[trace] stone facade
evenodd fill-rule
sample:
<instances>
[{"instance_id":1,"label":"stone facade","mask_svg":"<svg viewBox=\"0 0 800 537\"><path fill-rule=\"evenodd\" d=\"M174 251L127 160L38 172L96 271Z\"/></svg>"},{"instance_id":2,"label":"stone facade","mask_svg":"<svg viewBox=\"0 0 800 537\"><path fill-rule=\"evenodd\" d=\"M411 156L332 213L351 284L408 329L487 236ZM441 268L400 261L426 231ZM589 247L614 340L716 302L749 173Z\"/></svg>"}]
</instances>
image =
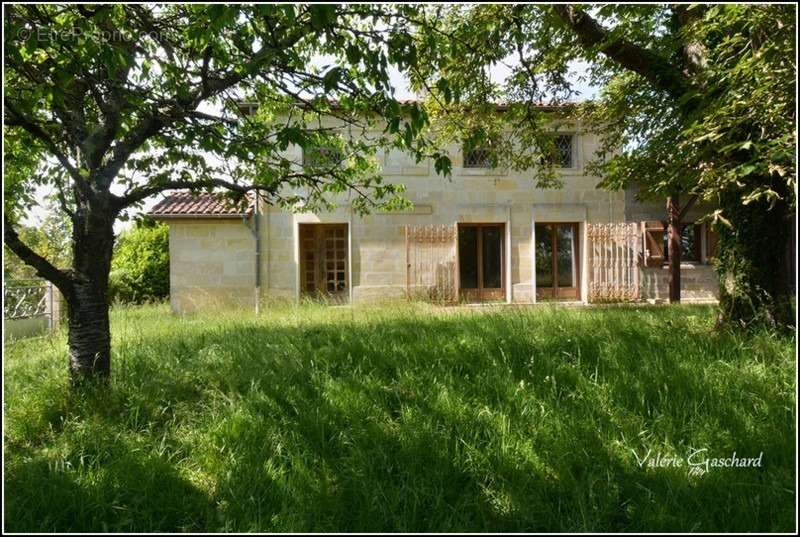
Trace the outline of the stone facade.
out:
<instances>
[{"instance_id":1,"label":"stone facade","mask_svg":"<svg viewBox=\"0 0 800 537\"><path fill-rule=\"evenodd\" d=\"M255 300L254 284L255 272L255 240L247 224L243 219L232 218L197 219L193 218L168 219L170 231L170 299L173 310L179 312L191 312L199 308L236 305L253 305Z\"/></svg>"},{"instance_id":2,"label":"stone facade","mask_svg":"<svg viewBox=\"0 0 800 537\"><path fill-rule=\"evenodd\" d=\"M719 290L718 279L713 267L707 264L687 263L681 263L681 301L689 303L697 303L716 302L719 297ZM668 272L667 268L650 268L646 267L640 269L640 286L641 298L648 301L665 302L669 300Z\"/></svg>"},{"instance_id":3,"label":"stone facade","mask_svg":"<svg viewBox=\"0 0 800 537\"><path fill-rule=\"evenodd\" d=\"M623 222L632 206L624 192L609 192L595 188L601 178L585 174L586 159L597 149L598 139L576 127L573 131L573 168L558 170L564 187L557 189L538 189L534 187L533 172L463 167L461 147L448 147L453 164L452 177L448 179L436 175L430 162L416 163L401 153L379 155L385 181L405 184L407 198L414 203L413 209L395 213L382 213L361 217L351 212L346 197L338 200L339 209L327 214L292 213L262 204L253 218L182 218L166 219L170 226L172 308L176 311L189 311L217 303L251 305L255 303L256 263L253 219L258 218L260 244L260 296L262 301L273 299L299 299L300 293L299 223L343 223L348 225L348 298L354 302L405 297L406 288L405 224L503 223L506 235L503 264L506 302L533 303L534 267L533 235L535 222L579 222L580 259L576 261L581 274L586 271L585 223ZM662 296L664 287L660 276L645 274L648 295ZM685 285L706 285L710 280L704 277L695 284L691 277L684 276ZM586 300L586 279L581 277L580 300ZM293 157L302 158L297 148Z\"/></svg>"}]
</instances>

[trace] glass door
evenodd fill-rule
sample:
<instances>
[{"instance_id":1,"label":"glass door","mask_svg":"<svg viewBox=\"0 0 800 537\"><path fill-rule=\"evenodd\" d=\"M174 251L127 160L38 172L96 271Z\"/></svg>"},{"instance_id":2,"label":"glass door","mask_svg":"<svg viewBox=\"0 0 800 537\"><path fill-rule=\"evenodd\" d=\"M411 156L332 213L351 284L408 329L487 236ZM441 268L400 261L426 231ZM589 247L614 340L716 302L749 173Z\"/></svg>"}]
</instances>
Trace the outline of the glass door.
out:
<instances>
[{"instance_id":1,"label":"glass door","mask_svg":"<svg viewBox=\"0 0 800 537\"><path fill-rule=\"evenodd\" d=\"M504 224L471 224L459 224L458 231L459 285L461 298L469 302L500 301L505 299L504 256L504 245L505 228Z\"/></svg>"},{"instance_id":2,"label":"glass door","mask_svg":"<svg viewBox=\"0 0 800 537\"><path fill-rule=\"evenodd\" d=\"M536 287L537 299L579 299L579 264L578 223L537 223L535 227L536 269Z\"/></svg>"},{"instance_id":3,"label":"glass door","mask_svg":"<svg viewBox=\"0 0 800 537\"><path fill-rule=\"evenodd\" d=\"M338 302L345 302L348 294L347 283L347 224L300 224L300 258L301 290L306 296L321 297Z\"/></svg>"}]
</instances>

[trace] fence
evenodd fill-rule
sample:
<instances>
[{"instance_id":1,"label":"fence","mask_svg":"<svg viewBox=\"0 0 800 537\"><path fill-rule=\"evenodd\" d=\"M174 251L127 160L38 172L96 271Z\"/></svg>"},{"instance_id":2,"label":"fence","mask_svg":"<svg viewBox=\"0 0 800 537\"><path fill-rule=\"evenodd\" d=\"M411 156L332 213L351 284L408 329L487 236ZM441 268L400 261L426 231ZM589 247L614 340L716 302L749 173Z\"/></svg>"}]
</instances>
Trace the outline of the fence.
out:
<instances>
[{"instance_id":1,"label":"fence","mask_svg":"<svg viewBox=\"0 0 800 537\"><path fill-rule=\"evenodd\" d=\"M408 297L445 303L451 303L458 301L458 286L456 270L457 248L456 242L457 232L457 225L405 225L406 255L406 290Z\"/></svg>"},{"instance_id":2,"label":"fence","mask_svg":"<svg viewBox=\"0 0 800 537\"><path fill-rule=\"evenodd\" d=\"M587 227L589 275L588 296L589 302L612 302L637 300L639 296L639 270L638 266L639 242L641 231L638 223L624 223L594 224L588 223Z\"/></svg>"},{"instance_id":3,"label":"fence","mask_svg":"<svg viewBox=\"0 0 800 537\"><path fill-rule=\"evenodd\" d=\"M634 222L598 224L587 223L588 283L588 302L615 302L636 301L640 299L640 251L642 247L643 226ZM447 303L458 302L459 284L457 270L458 262L457 225L406 225L404 229L406 248L406 290L408 297Z\"/></svg>"},{"instance_id":4,"label":"fence","mask_svg":"<svg viewBox=\"0 0 800 537\"><path fill-rule=\"evenodd\" d=\"M5 339L17 339L51 331L56 328L60 319L61 305L60 295L51 283L43 280L20 281L4 282L4 299L3 303Z\"/></svg>"}]
</instances>

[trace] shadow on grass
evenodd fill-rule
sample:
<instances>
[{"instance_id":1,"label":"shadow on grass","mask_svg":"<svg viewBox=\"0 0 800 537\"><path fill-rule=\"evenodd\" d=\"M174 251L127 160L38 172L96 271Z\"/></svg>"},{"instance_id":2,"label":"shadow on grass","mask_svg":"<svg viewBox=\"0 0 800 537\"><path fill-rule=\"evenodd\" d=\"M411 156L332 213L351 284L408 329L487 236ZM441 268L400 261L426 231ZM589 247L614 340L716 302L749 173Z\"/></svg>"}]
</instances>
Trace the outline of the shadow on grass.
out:
<instances>
[{"instance_id":1,"label":"shadow on grass","mask_svg":"<svg viewBox=\"0 0 800 537\"><path fill-rule=\"evenodd\" d=\"M121 346L111 391L67 407L61 432L41 435L43 447L15 447L6 469L6 519L9 530L264 531L790 531L794 524L794 406L791 371L781 347L768 339L743 340L727 334L711 335L681 310L543 314L514 313L310 323L297 326L249 322L176 329L174 334L145 338L145 345ZM764 451L763 469L713 469L705 476L690 476L687 468L640 468L632 452L684 456L695 448L708 448L710 456L754 456ZM67 471L54 467L52 449L62 449Z\"/></svg>"},{"instance_id":2,"label":"shadow on grass","mask_svg":"<svg viewBox=\"0 0 800 537\"><path fill-rule=\"evenodd\" d=\"M213 512L207 495L181 476L170 462L152 454L143 453L141 449L110 437L102 447L102 455L83 448L73 456L55 463L51 454L36 454L16 453L12 462L7 459L5 480L6 506L6 532L98 532L143 531L147 528L166 528L172 531L199 531L206 527Z\"/></svg>"}]
</instances>

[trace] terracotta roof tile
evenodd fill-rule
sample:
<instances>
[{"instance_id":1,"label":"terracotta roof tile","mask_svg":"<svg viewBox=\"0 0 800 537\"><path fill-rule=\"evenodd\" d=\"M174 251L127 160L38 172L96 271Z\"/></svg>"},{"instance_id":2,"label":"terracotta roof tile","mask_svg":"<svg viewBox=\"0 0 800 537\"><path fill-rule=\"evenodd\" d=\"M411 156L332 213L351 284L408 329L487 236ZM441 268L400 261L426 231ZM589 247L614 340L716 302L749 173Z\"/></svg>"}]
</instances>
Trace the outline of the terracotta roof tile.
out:
<instances>
[{"instance_id":1,"label":"terracotta roof tile","mask_svg":"<svg viewBox=\"0 0 800 537\"><path fill-rule=\"evenodd\" d=\"M151 217L160 218L183 217L239 217L248 215L253 212L252 200L246 210L217 194L194 194L186 192L179 192L167 196L153 207L148 213Z\"/></svg>"}]
</instances>

